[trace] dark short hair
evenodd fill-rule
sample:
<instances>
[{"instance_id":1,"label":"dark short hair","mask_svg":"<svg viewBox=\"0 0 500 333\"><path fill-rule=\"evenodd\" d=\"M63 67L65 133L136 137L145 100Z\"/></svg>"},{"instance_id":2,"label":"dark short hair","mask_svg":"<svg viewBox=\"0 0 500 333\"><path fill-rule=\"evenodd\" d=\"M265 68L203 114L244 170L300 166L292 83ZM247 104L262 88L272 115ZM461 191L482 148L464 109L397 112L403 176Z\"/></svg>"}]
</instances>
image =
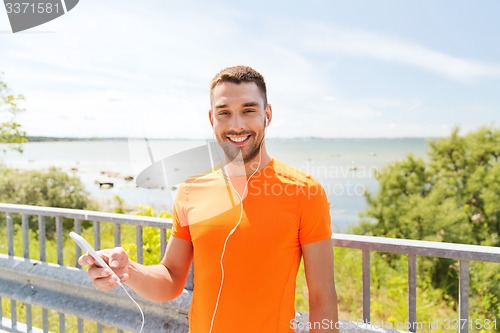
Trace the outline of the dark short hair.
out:
<instances>
[{"instance_id":1,"label":"dark short hair","mask_svg":"<svg viewBox=\"0 0 500 333\"><path fill-rule=\"evenodd\" d=\"M215 75L210 84L210 98L212 102L214 88L219 84L223 82L230 82L234 83L239 84L243 82L254 82L259 89L263 97L264 101L264 106L268 105L267 104L267 91L265 82L263 76L258 72L252 68L247 66L234 66L223 69Z\"/></svg>"}]
</instances>

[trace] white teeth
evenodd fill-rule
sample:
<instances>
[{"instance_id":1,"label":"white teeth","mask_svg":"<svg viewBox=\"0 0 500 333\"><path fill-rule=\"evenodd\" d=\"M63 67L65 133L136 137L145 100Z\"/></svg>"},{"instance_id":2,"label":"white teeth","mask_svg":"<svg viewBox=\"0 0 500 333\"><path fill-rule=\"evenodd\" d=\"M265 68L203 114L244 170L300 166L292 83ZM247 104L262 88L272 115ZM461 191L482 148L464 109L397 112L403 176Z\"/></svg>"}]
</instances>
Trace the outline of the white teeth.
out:
<instances>
[{"instance_id":1,"label":"white teeth","mask_svg":"<svg viewBox=\"0 0 500 333\"><path fill-rule=\"evenodd\" d=\"M229 138L231 141L239 143L242 142L248 138L248 136L244 136L246 137L229 137Z\"/></svg>"}]
</instances>

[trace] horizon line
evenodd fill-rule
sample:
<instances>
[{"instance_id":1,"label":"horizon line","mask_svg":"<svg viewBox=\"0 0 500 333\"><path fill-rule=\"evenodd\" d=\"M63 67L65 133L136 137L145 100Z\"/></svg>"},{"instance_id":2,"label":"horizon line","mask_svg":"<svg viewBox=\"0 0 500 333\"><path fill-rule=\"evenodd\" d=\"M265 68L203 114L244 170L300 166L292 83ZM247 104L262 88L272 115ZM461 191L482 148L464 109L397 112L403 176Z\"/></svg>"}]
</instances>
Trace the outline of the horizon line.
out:
<instances>
[{"instance_id":1,"label":"horizon line","mask_svg":"<svg viewBox=\"0 0 500 333\"><path fill-rule=\"evenodd\" d=\"M290 137L284 137L275 136L266 138L270 140L399 140L407 140L411 139L428 140L433 140L443 138L446 136L411 136L389 137L322 137L312 136ZM67 141L116 141L139 140L143 140L147 137L104 137L96 136L88 137L44 136L29 135L25 137L29 140L25 143L44 142ZM214 138L178 137L149 137L148 140L158 141L163 140L175 140L198 141L210 141Z\"/></svg>"}]
</instances>

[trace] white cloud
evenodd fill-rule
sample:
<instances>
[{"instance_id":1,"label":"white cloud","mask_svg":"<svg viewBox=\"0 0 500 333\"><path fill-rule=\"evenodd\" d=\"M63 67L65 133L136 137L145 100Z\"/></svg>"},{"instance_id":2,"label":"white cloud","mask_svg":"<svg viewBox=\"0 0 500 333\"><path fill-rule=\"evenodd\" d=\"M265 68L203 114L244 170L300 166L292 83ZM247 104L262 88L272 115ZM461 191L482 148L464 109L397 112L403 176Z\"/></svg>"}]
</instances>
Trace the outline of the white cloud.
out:
<instances>
[{"instance_id":1,"label":"white cloud","mask_svg":"<svg viewBox=\"0 0 500 333\"><path fill-rule=\"evenodd\" d=\"M416 67L460 81L468 81L476 79L492 77L496 78L500 77L500 65L484 63L448 54L411 41L402 40L397 38L360 30L329 26L317 23L302 22L302 36L296 39L299 45L309 51L333 54L343 54L376 59L409 65Z\"/></svg>"}]
</instances>

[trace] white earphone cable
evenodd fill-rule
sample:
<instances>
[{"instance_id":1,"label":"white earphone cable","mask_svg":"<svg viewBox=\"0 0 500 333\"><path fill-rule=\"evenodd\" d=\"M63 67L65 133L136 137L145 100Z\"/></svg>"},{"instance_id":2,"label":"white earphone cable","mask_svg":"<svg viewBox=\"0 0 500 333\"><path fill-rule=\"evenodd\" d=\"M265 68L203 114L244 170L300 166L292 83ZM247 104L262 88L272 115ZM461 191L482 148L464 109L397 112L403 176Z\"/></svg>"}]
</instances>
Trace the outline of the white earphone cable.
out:
<instances>
[{"instance_id":1,"label":"white earphone cable","mask_svg":"<svg viewBox=\"0 0 500 333\"><path fill-rule=\"evenodd\" d=\"M221 274L221 281L215 306L210 325L209 333L212 333L215 317L218 307L223 285L225 275L223 263L223 259L225 254L227 244L230 237L235 231L240 224L242 220L244 210L243 207L243 199L247 190L250 181L252 177L256 174L260 167L262 155L262 148L261 150L264 138L261 142L259 149L259 162L256 169L254 171L250 176L246 182L242 195L235 189L229 177L229 182L231 189L235 192L238 197L240 201L240 214L238 222L235 226L229 233L225 240L222 251L220 260Z\"/></svg>"},{"instance_id":2,"label":"white earphone cable","mask_svg":"<svg viewBox=\"0 0 500 333\"><path fill-rule=\"evenodd\" d=\"M142 318L142 322L141 327L139 331L139 333L142 333L144 326L145 322L145 318L144 313L142 309L138 303L137 303L129 293L124 286L120 281L118 281L118 285L123 289L126 294L138 308L141 314Z\"/></svg>"}]
</instances>

